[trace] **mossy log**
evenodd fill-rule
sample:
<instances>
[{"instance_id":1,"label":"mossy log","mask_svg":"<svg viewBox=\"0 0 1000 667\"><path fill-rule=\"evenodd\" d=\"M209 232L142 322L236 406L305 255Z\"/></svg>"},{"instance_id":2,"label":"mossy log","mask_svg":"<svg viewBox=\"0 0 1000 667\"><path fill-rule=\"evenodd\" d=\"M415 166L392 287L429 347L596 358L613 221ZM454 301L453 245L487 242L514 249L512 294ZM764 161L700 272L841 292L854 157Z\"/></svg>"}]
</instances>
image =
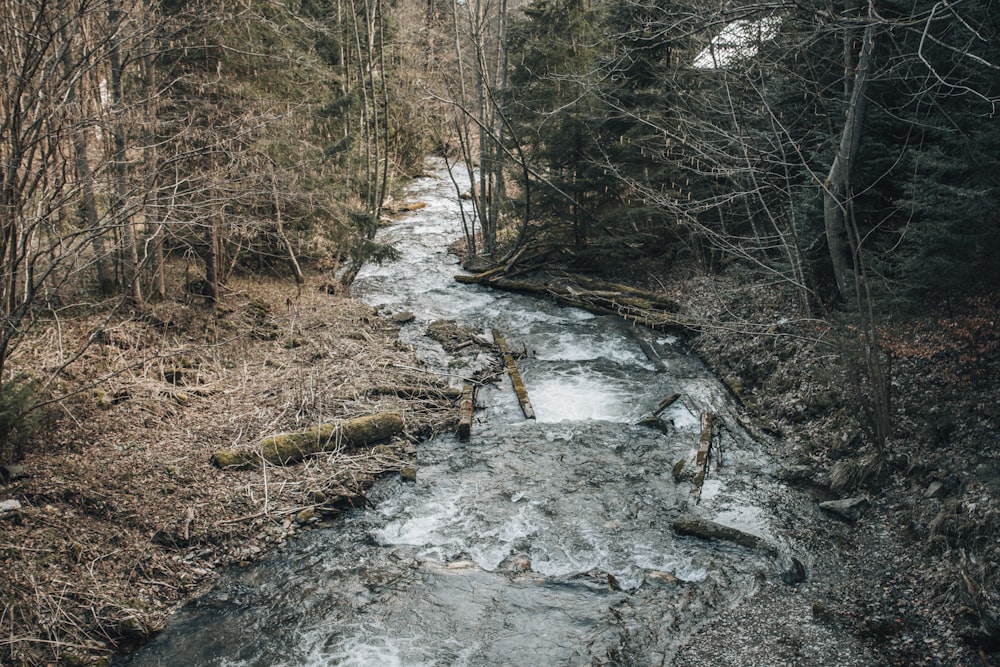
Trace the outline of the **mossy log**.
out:
<instances>
[{"instance_id":1,"label":"mossy log","mask_svg":"<svg viewBox=\"0 0 1000 667\"><path fill-rule=\"evenodd\" d=\"M709 540L725 541L749 548L775 553L775 548L760 536L750 533L690 514L684 514L672 521L672 527L678 534L691 536Z\"/></svg>"},{"instance_id":2,"label":"mossy log","mask_svg":"<svg viewBox=\"0 0 1000 667\"><path fill-rule=\"evenodd\" d=\"M693 481L695 485L697 498L700 501L702 487L707 474L714 429L713 417L713 413L704 413L702 416L702 429L696 459L697 472Z\"/></svg>"},{"instance_id":3,"label":"mossy log","mask_svg":"<svg viewBox=\"0 0 1000 667\"><path fill-rule=\"evenodd\" d=\"M455 276L456 281L466 284L479 284L501 290L539 295L551 298L564 305L580 308L596 314L621 317L632 323L659 330L686 333L698 329L699 325L695 320L676 313L676 304L653 294L615 285L606 285L601 289L589 289L579 285L565 284L568 279L562 280L560 285L553 281L543 282L517 280L501 277L492 271L481 274L471 275L460 274ZM618 291L618 286L626 291Z\"/></svg>"},{"instance_id":4,"label":"mossy log","mask_svg":"<svg viewBox=\"0 0 1000 667\"><path fill-rule=\"evenodd\" d=\"M460 439L465 440L469 439L471 435L471 428L473 419L474 407L474 397L475 393L473 385L465 385L462 394L460 404L460 417L457 429L457 434Z\"/></svg>"},{"instance_id":5,"label":"mossy log","mask_svg":"<svg viewBox=\"0 0 1000 667\"><path fill-rule=\"evenodd\" d=\"M505 361L512 385L526 419L535 419L535 414L529 399L525 385L504 337L498 330L494 329L493 334L494 340L502 355Z\"/></svg>"},{"instance_id":6,"label":"mossy log","mask_svg":"<svg viewBox=\"0 0 1000 667\"><path fill-rule=\"evenodd\" d=\"M400 413L384 412L333 423L322 424L307 430L265 437L254 450L218 450L212 457L212 463L221 468L244 468L256 466L263 460L275 465L286 465L301 461L305 456L326 451L370 445L385 441L402 432L405 424Z\"/></svg>"}]
</instances>

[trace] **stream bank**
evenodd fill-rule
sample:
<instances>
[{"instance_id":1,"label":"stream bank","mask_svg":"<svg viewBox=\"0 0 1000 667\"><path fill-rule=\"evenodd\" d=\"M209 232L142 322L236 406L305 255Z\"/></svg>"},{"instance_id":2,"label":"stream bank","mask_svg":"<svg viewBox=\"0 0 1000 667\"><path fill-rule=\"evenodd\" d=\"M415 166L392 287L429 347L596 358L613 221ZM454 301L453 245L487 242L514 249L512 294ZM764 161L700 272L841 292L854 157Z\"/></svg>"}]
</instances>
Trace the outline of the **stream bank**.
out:
<instances>
[{"instance_id":1,"label":"stream bank","mask_svg":"<svg viewBox=\"0 0 1000 667\"><path fill-rule=\"evenodd\" d=\"M264 489L302 490L294 475L250 482L203 467L209 451L243 437L239 428L268 404L287 417L320 387L335 387L336 406L366 409L371 406L365 386L383 387L416 362L408 355L413 331L404 329L405 346L393 343L398 326L358 303L335 298L326 305L307 300L319 320L337 322L338 342L324 338L328 362L303 353L303 335L266 337L267 331L293 331L302 314L286 308L286 294L278 287L266 310L248 298L235 313L263 335L254 343L244 342L236 356L247 364L214 364L196 356L188 371L254 391L214 393L206 401L193 382L188 389L198 413L188 411L172 396L183 389L144 377L112 392L111 410L92 410L87 430L61 432L59 443L34 452L14 483L0 489L26 501L18 522L5 523L5 562L41 580L40 571L54 576L52 597L43 589L8 588L4 591L70 611L46 627L58 640L16 657L26 664L65 663L108 654L110 629L137 642L180 599L212 582L225 563L254 561L316 523L279 511L253 519ZM848 524L815 511L815 501L833 496L828 474L834 462L850 457L844 419L823 395L836 383L805 346L790 354L775 349L773 336L755 336L736 326L694 339L693 346L732 390L759 384L759 367L768 366L768 377L789 385L783 392L774 384L749 408L778 462L767 474L783 477L813 510L788 516L786 527L807 564L807 581L791 586L780 580L785 563L758 568L736 602L692 600L669 616L650 616L651 604L677 584L662 576L663 587L640 590L629 604L614 607L621 616L618 649L607 652L605 664L658 664L638 659L640 648L664 641L651 628L670 625L677 612L701 614L703 618L668 647L672 657L662 665L983 665L995 657L979 654L960 636L970 628L955 581L963 542L976 536L962 526L980 517L988 528L994 501L988 495L968 509L970 495L987 486L996 446L987 436L995 427L987 408L996 395L985 392L962 414L971 416L929 440L917 435L908 443L914 454L936 464L902 474L897 470L880 489L860 489L873 504L859 523ZM756 292L733 275L679 279L666 292L688 312L714 315L717 321L754 314L769 328L784 315L772 293ZM950 481L928 496L936 471L946 482L952 471L938 460L951 456L971 461L972 477L954 486ZM450 560L443 571L425 574L451 594L468 589L448 587L449 573L472 573L477 586L485 580L468 561ZM255 381L300 372L304 389L295 401ZM78 598L85 603L101 600L108 624L98 618L89 635L73 635L89 622L67 603ZM614 603L623 597L598 573L559 586L601 587ZM114 350L141 351L149 342L122 325ZM532 585L523 559L510 559L497 565L509 576ZM240 505L200 504L196 491L243 497ZM181 537L187 525L191 544L153 542L162 523ZM67 590L65 573L76 568L90 568L79 580L85 591ZM206 607L228 608L244 597L206 597ZM360 363L371 352L392 352L380 364ZM138 560L151 557L156 576L135 567ZM155 447L141 445L152 427L158 434ZM274 423L269 416L254 428L264 435ZM316 416L307 411L287 423L307 423ZM354 643L356 664L364 664L364 646ZM374 591L368 586L353 592L361 602ZM928 456L931 445L946 438L939 455ZM271 289L255 283L246 287L248 295ZM971 562L966 568L982 578L982 567ZM46 561L33 557L34 549L51 554ZM4 586L16 580L5 566ZM392 588L393 581L374 582L375 587ZM413 445L403 445L403 454L414 456ZM996 590L984 587L984 604ZM440 351L433 352L447 365L453 363ZM471 367L465 360L456 366L463 373ZM346 384L344 377L371 379ZM179 503L159 500L179 494ZM358 453L370 461L380 453ZM187 509L197 507L191 522ZM202 521L211 512L217 521Z\"/></svg>"},{"instance_id":2,"label":"stream bank","mask_svg":"<svg viewBox=\"0 0 1000 667\"><path fill-rule=\"evenodd\" d=\"M808 580L790 592L772 581L696 635L679 655L677 665L817 664L800 656L804 640L819 633L831 638L826 664L838 664L836 648L846 642L862 642L875 665L1000 666L1000 541L1000 447L995 435L1000 429L1000 387L993 380L1000 371L1000 341L994 323L1000 320L1000 297L994 294L962 303L930 304L918 318L885 324L885 341L893 357L893 437L879 456L860 437L849 363L821 343L829 323L790 321L796 308L794 296L737 267L709 277L691 266L665 267L636 263L625 276L618 268L605 277L660 291L690 316L711 323L689 339L692 348L743 402L743 411L759 439L779 463L777 475L815 504L832 498L865 497L871 505L855 524L821 514L793 529L824 566L810 568Z\"/></svg>"},{"instance_id":3,"label":"stream bank","mask_svg":"<svg viewBox=\"0 0 1000 667\"><path fill-rule=\"evenodd\" d=\"M726 614L772 597L783 621L791 617L806 629L789 639L783 622L774 625L793 647L793 655L763 646L769 664L876 665L865 642L815 614L804 619L790 599L808 605L813 583L832 580L839 564L836 551L801 527L826 522L812 499L786 487L771 456L742 430L737 408L725 390L674 336L651 334L643 347L621 319L562 308L550 302L455 283L456 260L443 253L455 233L454 197L445 178L415 182L414 195L428 203L386 233L397 234L403 258L400 264L366 268L355 286L371 305L405 323L401 335L433 372L461 382L487 369L493 358L473 344L455 356L423 334L431 324L447 319L481 333L496 328L523 354L519 364L536 416L528 421L504 380L479 387L479 410L468 442L444 433L417 446L417 467L408 480L383 480L368 493L372 509L349 513L331 530L315 531L258 564L227 575L209 595L186 607L153 643L121 664L287 665L522 665L657 665L699 660L700 637L722 627L736 646L744 634L725 623ZM711 473L699 489L677 474L676 462L696 451L707 411L723 424ZM700 521L718 525L743 546L685 536L671 528L692 512ZM682 397L663 413L659 430L641 425L642 417L675 392ZM650 363L645 349L652 349L662 364Z\"/></svg>"},{"instance_id":4,"label":"stream bank","mask_svg":"<svg viewBox=\"0 0 1000 667\"><path fill-rule=\"evenodd\" d=\"M438 378L423 372L410 347L399 340L399 324L375 314L370 306L336 292L333 277L314 272L300 291L289 278L232 277L223 304L214 312L182 294L182 265L174 275L178 298L111 322L84 359L61 374L61 390L78 389L27 447L27 457L0 476L0 501L12 500L17 509L0 513L0 664L13 666L107 664L113 654L143 645L183 603L209 590L225 568L249 564L315 530L331 524L354 506L362 506L373 480L412 465L416 442L451 426L457 411ZM406 416L405 435L386 444L314 457L305 465L222 472L210 463L210 456L222 448L251 446L266 436L389 409ZM18 362L36 368L52 367L52 348L44 338L21 347ZM87 336L97 321L63 321L64 340ZM411 394L386 390L409 387Z\"/></svg>"}]
</instances>

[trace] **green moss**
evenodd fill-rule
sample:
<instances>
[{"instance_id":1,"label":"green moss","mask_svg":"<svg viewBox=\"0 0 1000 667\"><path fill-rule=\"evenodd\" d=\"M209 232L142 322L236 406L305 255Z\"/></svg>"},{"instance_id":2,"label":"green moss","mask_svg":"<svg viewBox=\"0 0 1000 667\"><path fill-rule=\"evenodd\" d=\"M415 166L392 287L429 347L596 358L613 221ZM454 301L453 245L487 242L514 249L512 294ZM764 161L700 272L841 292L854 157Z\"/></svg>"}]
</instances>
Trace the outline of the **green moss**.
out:
<instances>
[{"instance_id":1,"label":"green moss","mask_svg":"<svg viewBox=\"0 0 1000 667\"><path fill-rule=\"evenodd\" d=\"M112 407L113 403L112 399L108 395L106 391L99 389L95 389L93 393L96 406L102 410L108 410Z\"/></svg>"},{"instance_id":2,"label":"green moss","mask_svg":"<svg viewBox=\"0 0 1000 667\"><path fill-rule=\"evenodd\" d=\"M402 416L397 413L386 412L360 417L342 422L322 424L307 430L271 436L261 440L258 452L251 451L221 450L215 453L212 458L213 464L221 468L234 467L241 468L254 466L262 458L273 465L284 465L300 461L309 454L346 448L353 448L385 441L402 431L404 426Z\"/></svg>"}]
</instances>

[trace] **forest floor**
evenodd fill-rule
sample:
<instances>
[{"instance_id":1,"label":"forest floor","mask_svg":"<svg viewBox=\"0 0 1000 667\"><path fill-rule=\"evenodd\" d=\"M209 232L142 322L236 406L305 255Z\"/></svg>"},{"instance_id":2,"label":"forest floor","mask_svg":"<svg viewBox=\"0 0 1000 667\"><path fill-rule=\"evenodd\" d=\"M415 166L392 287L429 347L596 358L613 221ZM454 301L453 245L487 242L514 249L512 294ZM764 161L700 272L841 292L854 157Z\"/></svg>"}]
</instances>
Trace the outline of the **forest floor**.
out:
<instances>
[{"instance_id":1,"label":"forest floor","mask_svg":"<svg viewBox=\"0 0 1000 667\"><path fill-rule=\"evenodd\" d=\"M791 587L778 580L762 582L759 591L692 637L673 662L678 666L825 665L1000 666L1000 494L1000 298L1000 293L927 309L907 319L887 320L879 326L880 340L891 356L892 436L880 451L865 434L862 404L870 398L855 330L819 320L796 320L793 296L735 268L710 277L682 271L685 277L673 283L661 272L614 276L663 293L680 304L681 312L705 324L689 343L742 403L758 436L782 463L777 474L815 502L850 497L866 498L869 507L857 522L846 521L816 509L815 520L790 531L807 553L807 580Z\"/></svg>"},{"instance_id":2,"label":"forest floor","mask_svg":"<svg viewBox=\"0 0 1000 667\"><path fill-rule=\"evenodd\" d=\"M19 505L0 514L0 665L91 664L144 641L178 604L211 585L219 568L255 560L303 530L322 525L351 505L364 502L364 490L378 475L397 474L410 464L418 440L450 427L458 413L452 398L397 339L397 326L313 275L303 289L268 279L234 279L219 309L174 300L118 317L76 363L59 372L57 390L77 393L49 410L23 461L5 469L0 499ZM706 324L689 343L741 400L754 429L783 463L779 475L815 501L863 495L870 505L859 521L849 523L816 511L815 521L794 528L796 542L805 546L806 581L793 585L764 580L755 594L705 627L679 650L673 665L715 665L999 665L997 623L1000 550L1000 384L999 297L983 298L925 314L882 331L892 354L894 436L882 452L871 449L859 427L852 376L858 365L826 322L794 319L790 296L733 272L671 280L658 271L622 277L677 301L683 313ZM225 472L210 466L209 456L219 448L250 447L265 435L385 410L401 411L407 423L405 435L386 445L313 457L306 465ZM43 371L57 367L97 321L97 317L59 321L18 349L14 364Z\"/></svg>"},{"instance_id":3,"label":"forest floor","mask_svg":"<svg viewBox=\"0 0 1000 667\"><path fill-rule=\"evenodd\" d=\"M2 469L0 527L0 665L102 664L113 651L137 646L163 625L175 606L211 585L221 567L255 560L301 531L324 524L348 507L364 502L364 491L378 475L397 474L411 462L416 443L458 418L454 400L437 378L422 371L411 350L397 340L398 325L373 313L367 305L340 295L318 275L299 291L287 280L232 278L219 308L206 309L199 298L155 304L141 313L121 313L75 363L62 370L50 391L77 393L49 409L21 460ZM382 411L402 412L406 426L403 435L386 444L311 457L306 465L221 471L209 463L216 449L250 447L264 436ZM58 367L100 321L98 315L57 322L21 345L11 363L41 375Z\"/></svg>"}]
</instances>

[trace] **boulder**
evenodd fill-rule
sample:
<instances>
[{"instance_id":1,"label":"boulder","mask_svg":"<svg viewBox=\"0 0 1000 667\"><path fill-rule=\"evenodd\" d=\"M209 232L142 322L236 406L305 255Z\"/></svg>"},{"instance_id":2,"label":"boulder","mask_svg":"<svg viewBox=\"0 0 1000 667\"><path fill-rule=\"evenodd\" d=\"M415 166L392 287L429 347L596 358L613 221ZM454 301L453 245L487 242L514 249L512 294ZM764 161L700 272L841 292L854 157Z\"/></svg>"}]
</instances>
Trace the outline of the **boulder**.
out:
<instances>
[{"instance_id":1,"label":"boulder","mask_svg":"<svg viewBox=\"0 0 1000 667\"><path fill-rule=\"evenodd\" d=\"M10 514L18 513L22 507L21 503L15 499L9 499L0 501L0 517Z\"/></svg>"},{"instance_id":2,"label":"boulder","mask_svg":"<svg viewBox=\"0 0 1000 667\"><path fill-rule=\"evenodd\" d=\"M838 517L850 522L856 522L861 518L869 506L869 501L863 497L853 497L842 499L822 502L818 503L820 508Z\"/></svg>"},{"instance_id":3,"label":"boulder","mask_svg":"<svg viewBox=\"0 0 1000 667\"><path fill-rule=\"evenodd\" d=\"M7 483L27 476L27 467L20 465L0 465L0 483Z\"/></svg>"},{"instance_id":4,"label":"boulder","mask_svg":"<svg viewBox=\"0 0 1000 667\"><path fill-rule=\"evenodd\" d=\"M795 585L804 582L807 577L806 568L799 559L792 557L789 568L781 573L780 577L783 582L788 585Z\"/></svg>"}]
</instances>

